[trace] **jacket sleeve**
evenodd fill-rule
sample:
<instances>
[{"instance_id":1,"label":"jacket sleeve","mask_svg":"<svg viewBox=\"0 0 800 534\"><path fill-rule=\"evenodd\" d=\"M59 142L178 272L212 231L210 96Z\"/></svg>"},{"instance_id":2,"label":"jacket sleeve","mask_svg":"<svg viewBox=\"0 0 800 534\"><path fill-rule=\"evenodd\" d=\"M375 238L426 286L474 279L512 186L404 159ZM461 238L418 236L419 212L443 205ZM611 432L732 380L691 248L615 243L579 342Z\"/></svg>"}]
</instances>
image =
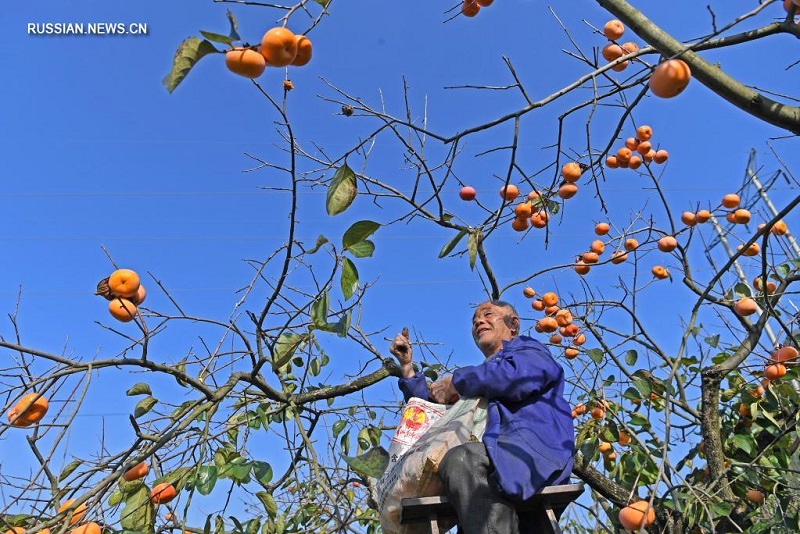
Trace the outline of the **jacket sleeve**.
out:
<instances>
[{"instance_id":1,"label":"jacket sleeve","mask_svg":"<svg viewBox=\"0 0 800 534\"><path fill-rule=\"evenodd\" d=\"M453 384L460 395L466 397L480 397L518 402L545 391L559 382L563 376L563 369L552 357L546 347L540 344L527 343L522 346L512 349L505 348L479 365L462 367L453 373Z\"/></svg>"},{"instance_id":2,"label":"jacket sleeve","mask_svg":"<svg viewBox=\"0 0 800 534\"><path fill-rule=\"evenodd\" d=\"M420 373L416 373L412 378L399 378L399 390L403 393L405 401L407 401L412 397L416 397L425 400L429 400L427 383L424 375Z\"/></svg>"}]
</instances>

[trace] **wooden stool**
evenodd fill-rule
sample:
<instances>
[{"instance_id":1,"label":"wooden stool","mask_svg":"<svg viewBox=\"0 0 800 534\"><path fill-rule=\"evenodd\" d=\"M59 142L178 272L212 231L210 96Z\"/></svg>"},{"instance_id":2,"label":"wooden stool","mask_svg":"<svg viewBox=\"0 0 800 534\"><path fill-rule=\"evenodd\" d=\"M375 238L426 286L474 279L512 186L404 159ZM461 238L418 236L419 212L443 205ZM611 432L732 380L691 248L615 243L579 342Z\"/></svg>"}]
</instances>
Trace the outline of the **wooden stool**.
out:
<instances>
[{"instance_id":1,"label":"wooden stool","mask_svg":"<svg viewBox=\"0 0 800 534\"><path fill-rule=\"evenodd\" d=\"M558 518L567 506L583 493L585 486L581 483L553 486L542 488L530 499L516 506L517 511L533 511L536 519L536 532L551 534L562 534L558 522ZM454 519L456 515L446 496L435 496L418 498L403 498L401 506L401 523L406 524L423 522L428 523L428 533L433 534L441 534L437 523L439 519Z\"/></svg>"}]
</instances>

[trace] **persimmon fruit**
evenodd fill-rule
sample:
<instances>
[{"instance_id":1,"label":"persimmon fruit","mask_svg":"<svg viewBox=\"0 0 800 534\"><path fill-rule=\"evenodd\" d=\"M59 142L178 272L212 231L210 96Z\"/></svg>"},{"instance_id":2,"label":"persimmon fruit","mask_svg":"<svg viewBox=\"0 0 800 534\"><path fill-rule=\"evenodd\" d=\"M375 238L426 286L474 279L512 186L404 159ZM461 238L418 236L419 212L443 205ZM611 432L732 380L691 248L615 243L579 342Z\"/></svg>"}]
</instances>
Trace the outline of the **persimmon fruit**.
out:
<instances>
[{"instance_id":1,"label":"persimmon fruit","mask_svg":"<svg viewBox=\"0 0 800 534\"><path fill-rule=\"evenodd\" d=\"M236 48L225 53L225 66L233 73L246 78L253 79L262 75L266 68L266 60L262 54L250 48Z\"/></svg>"},{"instance_id":2,"label":"persimmon fruit","mask_svg":"<svg viewBox=\"0 0 800 534\"><path fill-rule=\"evenodd\" d=\"M642 142L648 141L652 138L653 132L652 128L648 125L643 125L638 127L636 131L636 139Z\"/></svg>"},{"instance_id":3,"label":"persimmon fruit","mask_svg":"<svg viewBox=\"0 0 800 534\"><path fill-rule=\"evenodd\" d=\"M295 57L290 64L293 66L304 66L310 62L312 55L312 43L310 39L303 35L295 35L297 50L296 56Z\"/></svg>"},{"instance_id":4,"label":"persimmon fruit","mask_svg":"<svg viewBox=\"0 0 800 534\"><path fill-rule=\"evenodd\" d=\"M82 519L86 513L87 509L86 503L82 503L76 507L73 511L70 519L68 524L72 525L76 523ZM62 513L69 509L75 501L75 499L69 499L62 504L58 509L57 513Z\"/></svg>"},{"instance_id":5,"label":"persimmon fruit","mask_svg":"<svg viewBox=\"0 0 800 534\"><path fill-rule=\"evenodd\" d=\"M691 79L691 69L682 59L669 59L659 64L654 70L649 80L649 85L650 89L654 95L663 98L671 98L676 96L683 92L688 85Z\"/></svg>"},{"instance_id":6,"label":"persimmon fruit","mask_svg":"<svg viewBox=\"0 0 800 534\"><path fill-rule=\"evenodd\" d=\"M109 302L108 308L111 315L118 320L122 322L130 322L135 318L137 311L137 307L130 300L123 298L115 298Z\"/></svg>"},{"instance_id":7,"label":"persimmon fruit","mask_svg":"<svg viewBox=\"0 0 800 534\"><path fill-rule=\"evenodd\" d=\"M711 219L711 213L707 210L701 209L703 210L698 210L696 214L696 219L698 223L704 223Z\"/></svg>"},{"instance_id":8,"label":"persimmon fruit","mask_svg":"<svg viewBox=\"0 0 800 534\"><path fill-rule=\"evenodd\" d=\"M637 240L634 238L627 238L624 244L624 248L628 251L632 251L637 248L639 244Z\"/></svg>"},{"instance_id":9,"label":"persimmon fruit","mask_svg":"<svg viewBox=\"0 0 800 534\"><path fill-rule=\"evenodd\" d=\"M647 501L641 500L630 504L621 510L618 517L620 523L625 530L637 531L644 527L649 526L655 522L656 516L654 511Z\"/></svg>"},{"instance_id":10,"label":"persimmon fruit","mask_svg":"<svg viewBox=\"0 0 800 534\"><path fill-rule=\"evenodd\" d=\"M531 287L525 287L523 290L523 295L527 298L533 298L536 294L535 290Z\"/></svg>"},{"instance_id":11,"label":"persimmon fruit","mask_svg":"<svg viewBox=\"0 0 800 534\"><path fill-rule=\"evenodd\" d=\"M734 193L730 193L723 196L721 203L725 207L730 209L737 208L741 201L739 195Z\"/></svg>"},{"instance_id":12,"label":"persimmon fruit","mask_svg":"<svg viewBox=\"0 0 800 534\"><path fill-rule=\"evenodd\" d=\"M766 367L764 373L765 378L771 381L775 381L779 379L785 375L787 371L786 366L782 363L774 363Z\"/></svg>"},{"instance_id":13,"label":"persimmon fruit","mask_svg":"<svg viewBox=\"0 0 800 534\"><path fill-rule=\"evenodd\" d=\"M516 218L523 218L527 219L531 217L532 213L532 207L530 202L523 202L516 205L514 210Z\"/></svg>"},{"instance_id":14,"label":"persimmon fruit","mask_svg":"<svg viewBox=\"0 0 800 534\"><path fill-rule=\"evenodd\" d=\"M597 223L595 226L595 234L598 235L604 235L608 234L610 230L610 226L608 223L602 222L601 223Z\"/></svg>"},{"instance_id":15,"label":"persimmon fruit","mask_svg":"<svg viewBox=\"0 0 800 534\"><path fill-rule=\"evenodd\" d=\"M37 423L46 415L49 407L49 402L47 398L36 393L30 393L23 396L14 407L10 409L7 415L11 425L17 427L27 427Z\"/></svg>"},{"instance_id":16,"label":"persimmon fruit","mask_svg":"<svg viewBox=\"0 0 800 534\"><path fill-rule=\"evenodd\" d=\"M295 34L285 27L275 27L268 30L262 37L260 51L269 66L280 67L284 67L291 64L296 58L298 51L298 43Z\"/></svg>"},{"instance_id":17,"label":"persimmon fruit","mask_svg":"<svg viewBox=\"0 0 800 534\"><path fill-rule=\"evenodd\" d=\"M598 254L602 254L603 253L605 249L605 245L602 240L597 239L599 240L593 240L590 246L590 250Z\"/></svg>"},{"instance_id":18,"label":"persimmon fruit","mask_svg":"<svg viewBox=\"0 0 800 534\"><path fill-rule=\"evenodd\" d=\"M101 534L102 530L99 524L95 522L89 522L79 526L71 530L70 534Z\"/></svg>"},{"instance_id":19,"label":"persimmon fruit","mask_svg":"<svg viewBox=\"0 0 800 534\"><path fill-rule=\"evenodd\" d=\"M558 325L554 317L548 317L541 318L537 323L542 331L546 333L550 333L554 332L558 329Z\"/></svg>"},{"instance_id":20,"label":"persimmon fruit","mask_svg":"<svg viewBox=\"0 0 800 534\"><path fill-rule=\"evenodd\" d=\"M578 191L578 187L576 184L567 182L563 184L558 188L557 195L561 198L566 200L572 198L576 195Z\"/></svg>"},{"instance_id":21,"label":"persimmon fruit","mask_svg":"<svg viewBox=\"0 0 800 534\"><path fill-rule=\"evenodd\" d=\"M461 9L462 14L468 17L473 17L477 15L481 8L481 7L476 0L463 0L462 4Z\"/></svg>"},{"instance_id":22,"label":"persimmon fruit","mask_svg":"<svg viewBox=\"0 0 800 534\"><path fill-rule=\"evenodd\" d=\"M562 178L567 182L573 183L579 180L581 176L582 172L581 166L576 162L570 162L563 165L561 172Z\"/></svg>"},{"instance_id":23,"label":"persimmon fruit","mask_svg":"<svg viewBox=\"0 0 800 534\"><path fill-rule=\"evenodd\" d=\"M733 214L734 223L739 224L745 224L749 222L751 218L751 214L748 210L740 208L735 210Z\"/></svg>"},{"instance_id":24,"label":"persimmon fruit","mask_svg":"<svg viewBox=\"0 0 800 534\"><path fill-rule=\"evenodd\" d=\"M163 482L156 485L151 491L151 501L155 504L166 504L176 497L177 493L173 485L167 482Z\"/></svg>"},{"instance_id":25,"label":"persimmon fruit","mask_svg":"<svg viewBox=\"0 0 800 534\"><path fill-rule=\"evenodd\" d=\"M516 199L519 195L519 190L517 186L513 184L509 184L504 186L500 189L500 196L507 201L511 202Z\"/></svg>"},{"instance_id":26,"label":"persimmon fruit","mask_svg":"<svg viewBox=\"0 0 800 534\"><path fill-rule=\"evenodd\" d=\"M762 491L753 489L748 490L746 495L747 499L754 503L759 504L763 503L765 497Z\"/></svg>"},{"instance_id":27,"label":"persimmon fruit","mask_svg":"<svg viewBox=\"0 0 800 534\"><path fill-rule=\"evenodd\" d=\"M476 191L474 187L469 186L465 186L460 189L459 194L460 198L465 201L473 201L476 197Z\"/></svg>"},{"instance_id":28,"label":"persimmon fruit","mask_svg":"<svg viewBox=\"0 0 800 534\"><path fill-rule=\"evenodd\" d=\"M770 230L771 233L778 236L783 236L788 232L788 228L786 224L783 220L779 220L774 223Z\"/></svg>"},{"instance_id":29,"label":"persimmon fruit","mask_svg":"<svg viewBox=\"0 0 800 534\"><path fill-rule=\"evenodd\" d=\"M665 252L670 252L676 249L678 245L678 243L675 237L669 235L663 237L659 239L657 243L657 247L660 251Z\"/></svg>"},{"instance_id":30,"label":"persimmon fruit","mask_svg":"<svg viewBox=\"0 0 800 534\"><path fill-rule=\"evenodd\" d=\"M542 295L542 301L545 306L553 306L558 304L559 296L554 292L547 292Z\"/></svg>"},{"instance_id":31,"label":"persimmon fruit","mask_svg":"<svg viewBox=\"0 0 800 534\"><path fill-rule=\"evenodd\" d=\"M611 256L610 260L612 264L619 264L623 263L627 261L628 257L626 253L622 251L615 251Z\"/></svg>"},{"instance_id":32,"label":"persimmon fruit","mask_svg":"<svg viewBox=\"0 0 800 534\"><path fill-rule=\"evenodd\" d=\"M787 362L796 361L798 358L798 351L795 347L787 345L777 349L772 353L771 357L774 362Z\"/></svg>"},{"instance_id":33,"label":"persimmon fruit","mask_svg":"<svg viewBox=\"0 0 800 534\"><path fill-rule=\"evenodd\" d=\"M108 277L108 285L113 294L119 297L128 298L135 296L140 284L140 277L136 272L130 269L117 269Z\"/></svg>"},{"instance_id":34,"label":"persimmon fruit","mask_svg":"<svg viewBox=\"0 0 800 534\"><path fill-rule=\"evenodd\" d=\"M596 406L591 410L590 414L592 418L597 420L605 418L606 411L605 410L602 406Z\"/></svg>"},{"instance_id":35,"label":"persimmon fruit","mask_svg":"<svg viewBox=\"0 0 800 534\"><path fill-rule=\"evenodd\" d=\"M603 30L603 35L610 40L614 41L619 39L623 35L625 28L622 22L616 19L612 19L605 24Z\"/></svg>"},{"instance_id":36,"label":"persimmon fruit","mask_svg":"<svg viewBox=\"0 0 800 534\"><path fill-rule=\"evenodd\" d=\"M549 216L546 211L540 210L536 212L531 216L531 225L536 228L542 228L546 227L549 219Z\"/></svg>"},{"instance_id":37,"label":"persimmon fruit","mask_svg":"<svg viewBox=\"0 0 800 534\"><path fill-rule=\"evenodd\" d=\"M601 54L606 60L610 62L616 60L624 55L624 51L620 45L613 43L609 43L601 50Z\"/></svg>"},{"instance_id":38,"label":"persimmon fruit","mask_svg":"<svg viewBox=\"0 0 800 534\"><path fill-rule=\"evenodd\" d=\"M134 466L128 470L123 474L123 479L126 481L131 481L141 479L145 477L149 471L149 466L146 461L142 461Z\"/></svg>"},{"instance_id":39,"label":"persimmon fruit","mask_svg":"<svg viewBox=\"0 0 800 534\"><path fill-rule=\"evenodd\" d=\"M520 232L527 230L530 221L526 218L521 218L517 217L512 221L511 226L515 231Z\"/></svg>"},{"instance_id":40,"label":"persimmon fruit","mask_svg":"<svg viewBox=\"0 0 800 534\"><path fill-rule=\"evenodd\" d=\"M653 156L653 161L657 164L662 164L664 163L669 159L669 152L663 149L659 149L661 150L657 150Z\"/></svg>"},{"instance_id":41,"label":"persimmon fruit","mask_svg":"<svg viewBox=\"0 0 800 534\"><path fill-rule=\"evenodd\" d=\"M734 307L734 311L740 316L748 316L753 314L758 311L758 306L755 300L748 297L743 297L737 301Z\"/></svg>"},{"instance_id":42,"label":"persimmon fruit","mask_svg":"<svg viewBox=\"0 0 800 534\"><path fill-rule=\"evenodd\" d=\"M665 279L669 277L669 271L662 266L656 265L651 269L651 273L658 279Z\"/></svg>"}]
</instances>

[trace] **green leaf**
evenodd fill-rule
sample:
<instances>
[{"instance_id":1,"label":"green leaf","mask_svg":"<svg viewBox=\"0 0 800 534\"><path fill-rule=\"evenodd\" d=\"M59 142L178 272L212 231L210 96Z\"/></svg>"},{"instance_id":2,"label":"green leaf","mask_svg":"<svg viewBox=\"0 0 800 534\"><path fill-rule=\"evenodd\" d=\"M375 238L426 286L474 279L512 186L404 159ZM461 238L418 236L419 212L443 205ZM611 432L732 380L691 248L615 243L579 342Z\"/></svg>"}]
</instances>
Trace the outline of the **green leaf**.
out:
<instances>
[{"instance_id":1,"label":"green leaf","mask_svg":"<svg viewBox=\"0 0 800 534\"><path fill-rule=\"evenodd\" d=\"M328 7L327 6L330 2L330 0L314 0L315 2L324 7Z\"/></svg>"},{"instance_id":2,"label":"green leaf","mask_svg":"<svg viewBox=\"0 0 800 534\"><path fill-rule=\"evenodd\" d=\"M314 358L309 365L309 373L313 376L318 376L320 371L320 364L318 359Z\"/></svg>"},{"instance_id":3,"label":"green leaf","mask_svg":"<svg viewBox=\"0 0 800 534\"><path fill-rule=\"evenodd\" d=\"M256 493L256 497L260 500L264 507L269 517L274 518L277 513L277 504L275 500L271 494L264 491L260 491Z\"/></svg>"},{"instance_id":4,"label":"green leaf","mask_svg":"<svg viewBox=\"0 0 800 534\"><path fill-rule=\"evenodd\" d=\"M370 447L370 438L368 430L365 426L359 432L357 438L358 443L360 448L366 450Z\"/></svg>"},{"instance_id":5,"label":"green leaf","mask_svg":"<svg viewBox=\"0 0 800 534\"><path fill-rule=\"evenodd\" d=\"M705 338L705 342L712 348L716 348L719 344L720 336L719 334L716 334L712 335Z\"/></svg>"},{"instance_id":6,"label":"green leaf","mask_svg":"<svg viewBox=\"0 0 800 534\"><path fill-rule=\"evenodd\" d=\"M630 415L630 420L629 424L635 426L646 427L650 426L649 420L643 415L637 412L635 412Z\"/></svg>"},{"instance_id":7,"label":"green leaf","mask_svg":"<svg viewBox=\"0 0 800 534\"><path fill-rule=\"evenodd\" d=\"M350 299L353 295L358 287L359 282L357 269L353 263L349 258L343 258L341 278L341 287L345 300Z\"/></svg>"},{"instance_id":8,"label":"green leaf","mask_svg":"<svg viewBox=\"0 0 800 534\"><path fill-rule=\"evenodd\" d=\"M389 455L387 451L381 447L376 447L359 456L353 457L343 455L342 458L353 470L360 474L377 479L381 477L389 464Z\"/></svg>"},{"instance_id":9,"label":"green leaf","mask_svg":"<svg viewBox=\"0 0 800 534\"><path fill-rule=\"evenodd\" d=\"M480 236L480 232L476 231L469 234L467 247L468 251L470 266L471 269L474 269L475 264L477 255L478 247Z\"/></svg>"},{"instance_id":10,"label":"green leaf","mask_svg":"<svg viewBox=\"0 0 800 534\"><path fill-rule=\"evenodd\" d=\"M594 362L599 364L603 361L604 355L604 350L597 348L587 349L587 354Z\"/></svg>"},{"instance_id":11,"label":"green leaf","mask_svg":"<svg viewBox=\"0 0 800 534\"><path fill-rule=\"evenodd\" d=\"M293 334L282 334L275 343L273 361L273 368L277 369L283 366L290 361L298 347L308 340L310 336L307 334Z\"/></svg>"},{"instance_id":12,"label":"green leaf","mask_svg":"<svg viewBox=\"0 0 800 534\"><path fill-rule=\"evenodd\" d=\"M209 495L213 489L217 481L218 475L218 470L215 465L207 466L203 465L198 468L195 481L195 487L200 494L205 495Z\"/></svg>"},{"instance_id":13,"label":"green leaf","mask_svg":"<svg viewBox=\"0 0 800 534\"><path fill-rule=\"evenodd\" d=\"M326 291L312 304L310 316L313 324L317 327L325 326L327 323L327 319L329 311L329 298L328 291Z\"/></svg>"},{"instance_id":14,"label":"green leaf","mask_svg":"<svg viewBox=\"0 0 800 534\"><path fill-rule=\"evenodd\" d=\"M236 482L242 482L249 476L252 466L250 462L245 458L241 457L237 457L228 462L221 470L219 476L230 478Z\"/></svg>"},{"instance_id":15,"label":"green leaf","mask_svg":"<svg viewBox=\"0 0 800 534\"><path fill-rule=\"evenodd\" d=\"M346 426L348 421L344 420L337 420L332 426L333 437L335 440Z\"/></svg>"},{"instance_id":16,"label":"green leaf","mask_svg":"<svg viewBox=\"0 0 800 534\"><path fill-rule=\"evenodd\" d=\"M62 482L67 478L83 463L79 460L74 460L68 464L64 468L60 474L58 478L58 482Z\"/></svg>"},{"instance_id":17,"label":"green leaf","mask_svg":"<svg viewBox=\"0 0 800 534\"><path fill-rule=\"evenodd\" d=\"M329 215L334 216L346 210L353 202L357 194L357 186L356 175L349 166L345 163L337 170L327 191L326 204L326 210Z\"/></svg>"},{"instance_id":18,"label":"green leaf","mask_svg":"<svg viewBox=\"0 0 800 534\"><path fill-rule=\"evenodd\" d=\"M229 35L232 40L236 41L241 40L238 31L238 23L233 12L229 8L227 11L227 17L229 21L230 25L230 33Z\"/></svg>"},{"instance_id":19,"label":"green leaf","mask_svg":"<svg viewBox=\"0 0 800 534\"><path fill-rule=\"evenodd\" d=\"M729 517L733 508L731 503L719 501L710 503L711 510L715 517Z\"/></svg>"},{"instance_id":20,"label":"green leaf","mask_svg":"<svg viewBox=\"0 0 800 534\"><path fill-rule=\"evenodd\" d=\"M466 230L462 230L457 233L457 235L444 245L441 250L438 257L440 259L450 254L460 241L467 232Z\"/></svg>"},{"instance_id":21,"label":"green leaf","mask_svg":"<svg viewBox=\"0 0 800 534\"><path fill-rule=\"evenodd\" d=\"M380 224L376 222L368 220L362 220L354 223L346 230L342 238L342 246L345 251L350 247L365 240L380 228Z\"/></svg>"},{"instance_id":22,"label":"green leaf","mask_svg":"<svg viewBox=\"0 0 800 534\"><path fill-rule=\"evenodd\" d=\"M370 240L366 240L355 244L347 248L347 252L348 251L353 254L353 256L357 258L372 257L375 249L375 244Z\"/></svg>"},{"instance_id":23,"label":"green leaf","mask_svg":"<svg viewBox=\"0 0 800 534\"><path fill-rule=\"evenodd\" d=\"M733 442L736 448L740 449L749 455L752 455L757 448L757 445L754 439L751 435L737 434L733 436Z\"/></svg>"},{"instance_id":24,"label":"green leaf","mask_svg":"<svg viewBox=\"0 0 800 534\"><path fill-rule=\"evenodd\" d=\"M261 484L266 485L270 483L273 477L273 470L270 464L266 462L258 461L254 461L252 464L252 470L255 477Z\"/></svg>"},{"instance_id":25,"label":"green leaf","mask_svg":"<svg viewBox=\"0 0 800 534\"><path fill-rule=\"evenodd\" d=\"M314 247L307 252L309 254L313 254L317 252L320 248L320 247L329 242L327 238L323 235L319 235L316 240Z\"/></svg>"},{"instance_id":26,"label":"green leaf","mask_svg":"<svg viewBox=\"0 0 800 534\"><path fill-rule=\"evenodd\" d=\"M225 44L232 45L234 39L228 36L211 32L200 30L200 34L208 40L213 42Z\"/></svg>"},{"instance_id":27,"label":"green leaf","mask_svg":"<svg viewBox=\"0 0 800 534\"><path fill-rule=\"evenodd\" d=\"M634 350L630 350L626 351L625 356L625 361L627 365L632 366L636 364L638 357L638 353Z\"/></svg>"},{"instance_id":28,"label":"green leaf","mask_svg":"<svg viewBox=\"0 0 800 534\"><path fill-rule=\"evenodd\" d=\"M348 310L348 311L344 313L336 323L328 323L322 330L336 334L340 337L346 337L348 331L350 327L352 310Z\"/></svg>"},{"instance_id":29,"label":"green leaf","mask_svg":"<svg viewBox=\"0 0 800 534\"><path fill-rule=\"evenodd\" d=\"M154 510L154 506L150 500L150 492L142 483L136 491L125 493L124 498L125 505L120 514L120 525L123 530L142 532L153 532L155 515Z\"/></svg>"},{"instance_id":30,"label":"green leaf","mask_svg":"<svg viewBox=\"0 0 800 534\"><path fill-rule=\"evenodd\" d=\"M134 410L134 417L138 418L147 413L156 405L158 401L153 396L148 396L137 403Z\"/></svg>"},{"instance_id":31,"label":"green leaf","mask_svg":"<svg viewBox=\"0 0 800 534\"><path fill-rule=\"evenodd\" d=\"M170 73L166 75L162 81L169 93L172 93L176 87L180 84L189 72L201 58L210 53L220 52L207 40L201 40L196 37L189 37L181 43L175 53L173 61L173 65Z\"/></svg>"},{"instance_id":32,"label":"green leaf","mask_svg":"<svg viewBox=\"0 0 800 534\"><path fill-rule=\"evenodd\" d=\"M141 382L132 386L126 393L127 396L144 395L153 395L150 386L146 383Z\"/></svg>"},{"instance_id":33,"label":"green leaf","mask_svg":"<svg viewBox=\"0 0 800 534\"><path fill-rule=\"evenodd\" d=\"M736 296L740 298L745 297L752 297L752 292L750 286L747 284L739 282L734 287L734 292Z\"/></svg>"},{"instance_id":34,"label":"green leaf","mask_svg":"<svg viewBox=\"0 0 800 534\"><path fill-rule=\"evenodd\" d=\"M121 491L117 490L116 489L109 497L108 502L109 506L117 506L122 500L123 495Z\"/></svg>"}]
</instances>

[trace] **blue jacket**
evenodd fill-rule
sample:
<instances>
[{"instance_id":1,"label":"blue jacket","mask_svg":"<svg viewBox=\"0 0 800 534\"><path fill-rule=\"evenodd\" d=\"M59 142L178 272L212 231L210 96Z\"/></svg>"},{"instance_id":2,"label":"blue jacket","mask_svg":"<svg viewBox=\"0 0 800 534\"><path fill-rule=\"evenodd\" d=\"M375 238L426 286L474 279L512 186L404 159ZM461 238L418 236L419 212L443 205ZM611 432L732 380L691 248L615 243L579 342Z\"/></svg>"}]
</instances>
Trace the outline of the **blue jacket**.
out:
<instances>
[{"instance_id":1,"label":"blue jacket","mask_svg":"<svg viewBox=\"0 0 800 534\"><path fill-rule=\"evenodd\" d=\"M568 483L573 464L574 446L574 433L570 407L563 396L564 384L564 372L543 344L527 336L518 336L511 340L503 342L503 349L479 365L462 367L453 373L453 385L462 397L485 397L488 402L487 426L482 440L495 470L492 474L502 492L509 498L520 501L529 499L539 489L545 486ZM417 373L412 378L400 378L399 386L407 401L412 396L428 400L428 390L424 375Z\"/></svg>"}]
</instances>

